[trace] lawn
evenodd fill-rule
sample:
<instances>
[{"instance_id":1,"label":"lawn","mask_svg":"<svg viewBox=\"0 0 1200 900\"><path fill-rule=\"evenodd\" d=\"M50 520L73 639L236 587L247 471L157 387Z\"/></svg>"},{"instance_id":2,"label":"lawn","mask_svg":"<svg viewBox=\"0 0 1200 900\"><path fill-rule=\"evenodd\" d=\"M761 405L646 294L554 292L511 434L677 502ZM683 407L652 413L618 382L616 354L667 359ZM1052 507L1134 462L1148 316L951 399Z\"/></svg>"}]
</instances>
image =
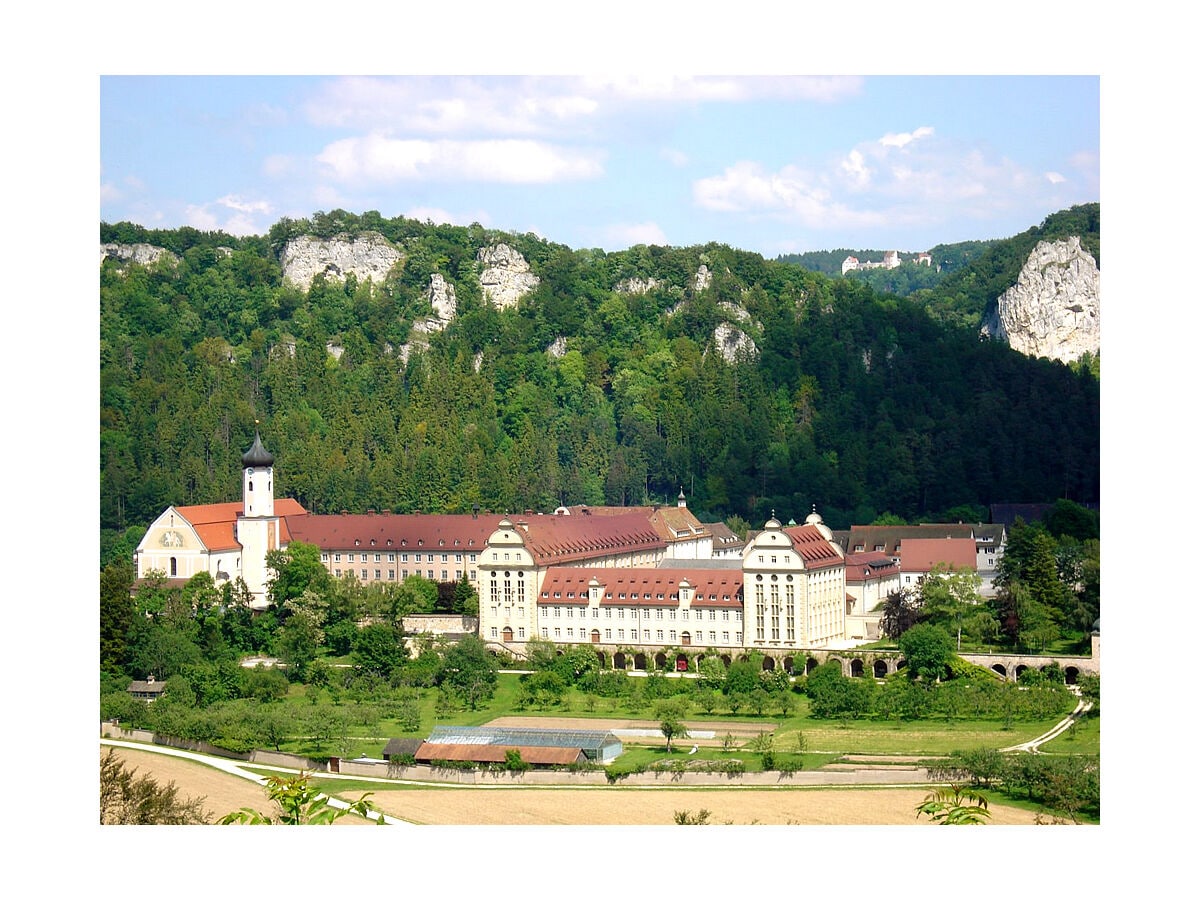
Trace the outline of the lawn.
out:
<instances>
[{"instance_id":1,"label":"lawn","mask_svg":"<svg viewBox=\"0 0 1200 900\"><path fill-rule=\"evenodd\" d=\"M716 732L714 740L699 742L705 755L718 760L723 756L718 745L727 730L736 733L733 748L740 751L750 771L755 769L746 752L747 736L761 730L775 733L774 748L777 754L805 752L804 769L810 770L846 754L895 755L923 757L944 756L955 750L1008 747L1027 741L1049 730L1061 717L1035 721L1018 721L1006 730L1000 721L974 719L898 721L816 719L810 716L807 698L796 695L794 706L786 717L768 710L764 715L730 714L727 710L706 714L692 704L685 719L690 729ZM653 728L655 700L628 703L624 698L598 697L571 688L562 701L537 708L517 707L518 676L501 672L494 697L474 710L438 711L436 691L420 691L420 727L405 732L394 715L367 715L371 703L341 697L336 707L342 719L337 734L296 736L281 743L282 750L317 757L332 755L380 758L388 738L425 738L434 725L476 726L508 716L596 720L596 728L613 728L612 720L639 719ZM1069 746L1066 737L1056 742L1060 753L1098 752L1098 725L1095 738L1079 740L1078 748ZM302 689L292 692L286 702L298 711L314 706L314 698ZM666 742L657 737L625 740L628 757L641 744L661 749ZM324 696L317 701L327 708L331 697Z\"/></svg>"}]
</instances>

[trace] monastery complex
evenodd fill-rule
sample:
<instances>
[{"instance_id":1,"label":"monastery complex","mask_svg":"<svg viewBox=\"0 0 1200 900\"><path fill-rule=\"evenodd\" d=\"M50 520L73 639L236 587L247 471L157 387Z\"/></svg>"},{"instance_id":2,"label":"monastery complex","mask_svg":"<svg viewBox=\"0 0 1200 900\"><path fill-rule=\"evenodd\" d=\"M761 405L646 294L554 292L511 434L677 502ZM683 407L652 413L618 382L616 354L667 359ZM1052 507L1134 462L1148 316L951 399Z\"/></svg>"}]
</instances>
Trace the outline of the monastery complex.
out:
<instances>
[{"instance_id":1,"label":"monastery complex","mask_svg":"<svg viewBox=\"0 0 1200 900\"><path fill-rule=\"evenodd\" d=\"M201 571L210 573L218 585L242 580L256 609L266 609L270 576L265 555L294 541L315 545L326 568L334 578L353 577L366 584L397 583L415 575L441 582L468 580L479 596L478 635L493 648L523 655L525 642L534 636L563 645L590 644L613 658L626 651L694 647L726 649L846 648L878 638L879 605L895 588L913 584L938 564L975 567L987 589L1003 544L1004 526L975 525L860 527L835 536L814 509L802 525L771 518L744 542L720 523L700 523L688 508L682 491L675 506L619 507L561 507L552 513L393 514L388 511L333 515L310 514L295 500L273 497L274 458L257 436L243 458L242 502L168 507L151 525L135 552L138 578L158 572L179 585Z\"/></svg>"}]
</instances>

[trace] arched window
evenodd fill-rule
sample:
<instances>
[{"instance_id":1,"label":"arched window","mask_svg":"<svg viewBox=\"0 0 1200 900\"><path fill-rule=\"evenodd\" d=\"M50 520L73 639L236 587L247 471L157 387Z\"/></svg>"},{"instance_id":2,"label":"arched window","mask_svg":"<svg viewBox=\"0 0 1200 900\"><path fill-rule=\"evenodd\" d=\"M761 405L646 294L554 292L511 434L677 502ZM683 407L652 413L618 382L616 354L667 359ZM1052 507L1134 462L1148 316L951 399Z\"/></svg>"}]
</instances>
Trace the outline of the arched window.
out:
<instances>
[{"instance_id":1,"label":"arched window","mask_svg":"<svg viewBox=\"0 0 1200 900\"><path fill-rule=\"evenodd\" d=\"M177 558L171 556L170 561L170 577L177 577L178 572L177 569Z\"/></svg>"}]
</instances>

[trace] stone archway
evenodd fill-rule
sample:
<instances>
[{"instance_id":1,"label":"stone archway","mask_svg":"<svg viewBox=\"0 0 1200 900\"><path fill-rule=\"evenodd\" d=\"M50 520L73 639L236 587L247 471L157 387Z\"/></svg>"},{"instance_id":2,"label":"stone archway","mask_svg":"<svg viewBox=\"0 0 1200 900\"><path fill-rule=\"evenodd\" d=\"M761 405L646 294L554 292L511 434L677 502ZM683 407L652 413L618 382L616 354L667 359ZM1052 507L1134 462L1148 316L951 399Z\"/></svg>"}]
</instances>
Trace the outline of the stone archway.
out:
<instances>
[{"instance_id":1,"label":"stone archway","mask_svg":"<svg viewBox=\"0 0 1200 900\"><path fill-rule=\"evenodd\" d=\"M1069 666L1064 669L1065 684L1069 685L1073 685L1077 684L1077 680L1081 670L1074 666Z\"/></svg>"},{"instance_id":2,"label":"stone archway","mask_svg":"<svg viewBox=\"0 0 1200 900\"><path fill-rule=\"evenodd\" d=\"M795 661L792 656L785 656L782 661L784 671L790 676L794 674L794 665Z\"/></svg>"},{"instance_id":3,"label":"stone archway","mask_svg":"<svg viewBox=\"0 0 1200 900\"><path fill-rule=\"evenodd\" d=\"M804 669L806 675L810 674L819 664L815 658L809 657L806 661Z\"/></svg>"},{"instance_id":4,"label":"stone archway","mask_svg":"<svg viewBox=\"0 0 1200 900\"><path fill-rule=\"evenodd\" d=\"M1028 669L1028 666L1023 664L1019 664L1015 667L1014 674L1014 680L1019 680L1022 673Z\"/></svg>"},{"instance_id":5,"label":"stone archway","mask_svg":"<svg viewBox=\"0 0 1200 900\"><path fill-rule=\"evenodd\" d=\"M863 677L865 669L863 660L856 658L851 660L850 665L850 676L858 678Z\"/></svg>"},{"instance_id":6,"label":"stone archway","mask_svg":"<svg viewBox=\"0 0 1200 900\"><path fill-rule=\"evenodd\" d=\"M775 659L771 656L768 655L763 657L762 670L768 672L774 671L776 664Z\"/></svg>"},{"instance_id":7,"label":"stone archway","mask_svg":"<svg viewBox=\"0 0 1200 900\"><path fill-rule=\"evenodd\" d=\"M654 657L654 663L657 669L662 669L666 667L667 659L665 653L659 652Z\"/></svg>"},{"instance_id":8,"label":"stone archway","mask_svg":"<svg viewBox=\"0 0 1200 900\"><path fill-rule=\"evenodd\" d=\"M727 671L730 668L732 661L730 654L722 654L720 658Z\"/></svg>"},{"instance_id":9,"label":"stone archway","mask_svg":"<svg viewBox=\"0 0 1200 900\"><path fill-rule=\"evenodd\" d=\"M624 670L627 668L627 660L625 654L622 652L616 652L613 657L613 669Z\"/></svg>"},{"instance_id":10,"label":"stone archway","mask_svg":"<svg viewBox=\"0 0 1200 900\"><path fill-rule=\"evenodd\" d=\"M880 659L874 661L872 666L874 677L880 679L885 678L888 673L887 661Z\"/></svg>"},{"instance_id":11,"label":"stone archway","mask_svg":"<svg viewBox=\"0 0 1200 900\"><path fill-rule=\"evenodd\" d=\"M633 658L633 666L636 671L646 671L646 657L644 653L638 651Z\"/></svg>"},{"instance_id":12,"label":"stone archway","mask_svg":"<svg viewBox=\"0 0 1200 900\"><path fill-rule=\"evenodd\" d=\"M602 651L597 651L596 655L600 669L603 670L607 668L607 658L606 654Z\"/></svg>"},{"instance_id":13,"label":"stone archway","mask_svg":"<svg viewBox=\"0 0 1200 900\"><path fill-rule=\"evenodd\" d=\"M1004 679L1007 680L1008 674L1006 667L1000 663L996 663L990 669L999 675Z\"/></svg>"},{"instance_id":14,"label":"stone archway","mask_svg":"<svg viewBox=\"0 0 1200 900\"><path fill-rule=\"evenodd\" d=\"M681 652L675 659L675 670L678 672L685 672L689 671L689 665L687 656Z\"/></svg>"}]
</instances>

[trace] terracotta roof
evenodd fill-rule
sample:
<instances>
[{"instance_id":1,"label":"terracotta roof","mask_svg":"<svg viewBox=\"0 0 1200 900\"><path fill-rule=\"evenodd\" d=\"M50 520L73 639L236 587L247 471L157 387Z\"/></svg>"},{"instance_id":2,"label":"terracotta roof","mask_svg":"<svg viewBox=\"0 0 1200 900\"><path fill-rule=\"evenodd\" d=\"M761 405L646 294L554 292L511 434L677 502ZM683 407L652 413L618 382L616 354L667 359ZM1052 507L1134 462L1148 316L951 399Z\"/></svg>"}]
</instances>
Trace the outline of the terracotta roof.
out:
<instances>
[{"instance_id":1,"label":"terracotta roof","mask_svg":"<svg viewBox=\"0 0 1200 900\"><path fill-rule=\"evenodd\" d=\"M687 507L673 506L574 506L568 508L571 517L605 517L629 515L635 513L641 515L666 542L670 543L694 539L711 533L708 526L700 522Z\"/></svg>"},{"instance_id":2,"label":"terracotta roof","mask_svg":"<svg viewBox=\"0 0 1200 900\"><path fill-rule=\"evenodd\" d=\"M570 563L642 551L665 550L666 544L641 513L634 512L619 515L589 516L565 516L561 515L513 517L514 524L523 537L525 545L539 566Z\"/></svg>"},{"instance_id":3,"label":"terracotta roof","mask_svg":"<svg viewBox=\"0 0 1200 900\"><path fill-rule=\"evenodd\" d=\"M975 540L968 538L934 538L928 539L906 538L901 545L901 569L905 572L927 572L940 562L953 567L968 567L975 571L976 565L976 549Z\"/></svg>"},{"instance_id":4,"label":"terracotta roof","mask_svg":"<svg viewBox=\"0 0 1200 900\"><path fill-rule=\"evenodd\" d=\"M844 559L835 544L828 540L816 525L789 526L782 530L790 538L796 551L802 556L806 570L844 565Z\"/></svg>"},{"instance_id":5,"label":"terracotta roof","mask_svg":"<svg viewBox=\"0 0 1200 900\"><path fill-rule=\"evenodd\" d=\"M309 515L290 524L292 539L316 545L324 550L340 550L369 549L395 551L447 552L482 552L503 516L488 514L378 514Z\"/></svg>"},{"instance_id":6,"label":"terracotta roof","mask_svg":"<svg viewBox=\"0 0 1200 900\"><path fill-rule=\"evenodd\" d=\"M518 750L523 761L531 764L550 765L567 765L584 760L583 748L573 747L526 746L493 744L464 744L432 743L424 742L413 755L418 762L426 762L434 760L486 762L501 763L505 761L507 751Z\"/></svg>"},{"instance_id":7,"label":"terracotta roof","mask_svg":"<svg viewBox=\"0 0 1200 900\"><path fill-rule=\"evenodd\" d=\"M888 577L899 574L900 569L891 556L883 552L871 551L867 551L859 553L848 553L845 562L847 583L858 583L873 579Z\"/></svg>"},{"instance_id":8,"label":"terracotta roof","mask_svg":"<svg viewBox=\"0 0 1200 900\"><path fill-rule=\"evenodd\" d=\"M175 511L193 528L208 551L231 550L241 547L235 536L235 524L243 510L243 503L239 501L221 503L174 507ZM295 521L307 516L307 512L296 500L289 498L279 498L274 500L275 515L281 519L281 538L284 543L290 542L288 517Z\"/></svg>"},{"instance_id":9,"label":"terracotta roof","mask_svg":"<svg viewBox=\"0 0 1200 900\"><path fill-rule=\"evenodd\" d=\"M537 602L541 605L587 605L589 584L593 578L604 588L599 605L678 607L679 583L685 579L694 590L693 607L742 608L743 578L741 569L693 569L552 567L546 573Z\"/></svg>"}]
</instances>

